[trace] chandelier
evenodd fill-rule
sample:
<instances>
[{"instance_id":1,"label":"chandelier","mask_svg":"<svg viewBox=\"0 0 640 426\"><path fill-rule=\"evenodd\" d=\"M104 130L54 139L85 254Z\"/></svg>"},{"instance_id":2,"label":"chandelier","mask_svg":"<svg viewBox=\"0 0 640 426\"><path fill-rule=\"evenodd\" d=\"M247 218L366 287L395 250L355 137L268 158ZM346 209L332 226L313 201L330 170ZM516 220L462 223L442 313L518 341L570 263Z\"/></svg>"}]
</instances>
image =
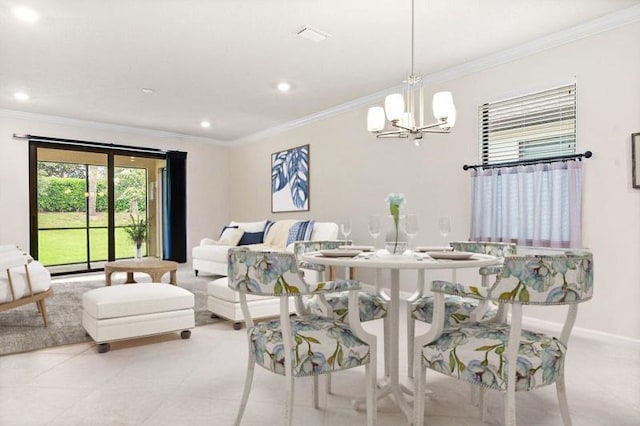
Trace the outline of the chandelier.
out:
<instances>
[{"instance_id":1,"label":"chandelier","mask_svg":"<svg viewBox=\"0 0 640 426\"><path fill-rule=\"evenodd\" d=\"M424 124L424 88L421 83L422 77L415 74L414 67L414 0L412 0L411 13L411 71L407 79L402 83L406 83L406 105L405 98L400 92L386 96L384 106L371 107L368 112L367 121L368 131L374 134L379 138L413 138L418 147L424 133L449 133L456 121L456 111L451 93L447 91L435 93L432 102L433 115L437 121L429 124ZM385 129L385 116L393 128ZM418 120L416 123L416 105L418 110Z\"/></svg>"}]
</instances>

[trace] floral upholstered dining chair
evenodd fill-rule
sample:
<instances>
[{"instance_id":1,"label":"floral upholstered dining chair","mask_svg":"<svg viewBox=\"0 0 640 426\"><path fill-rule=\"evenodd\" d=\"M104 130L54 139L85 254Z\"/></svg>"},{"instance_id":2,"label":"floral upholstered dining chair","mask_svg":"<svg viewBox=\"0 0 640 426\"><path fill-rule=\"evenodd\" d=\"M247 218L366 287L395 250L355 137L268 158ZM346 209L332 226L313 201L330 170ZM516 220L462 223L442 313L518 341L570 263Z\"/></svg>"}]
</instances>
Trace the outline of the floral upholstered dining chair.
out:
<instances>
[{"instance_id":1,"label":"floral upholstered dining chair","mask_svg":"<svg viewBox=\"0 0 640 426\"><path fill-rule=\"evenodd\" d=\"M505 425L516 425L515 392L532 390L555 383L562 418L565 425L571 424L564 382L564 366L569 337L577 315L578 304L591 299L593 292L593 259L590 252L568 252L563 255L506 256L502 272L497 275L495 284L490 288L468 286L442 281L434 281L431 286L435 296L434 320L428 333L415 339L415 395L424 395L425 372L427 368L470 383L479 387L481 406L483 401L482 393L486 388L505 392ZM445 329L445 295L461 296L481 300L486 300L512 306L511 324L495 319L485 322L465 323L456 328ZM522 315L523 305L538 305L550 307L565 305L569 307L562 331L558 336L522 329ZM420 426L424 421L424 398L416 398L414 405L414 424Z\"/></svg>"},{"instance_id":2,"label":"floral upholstered dining chair","mask_svg":"<svg viewBox=\"0 0 640 426\"><path fill-rule=\"evenodd\" d=\"M332 317L342 322L346 322L348 314L348 292L341 292L339 293L319 294L312 297L304 298L305 307L312 313ZM386 318L387 314L388 296L382 290L378 279L376 277L376 282L374 286L374 290L370 292L358 291L360 321L363 322ZM328 240L326 241L304 241L296 242L294 246L294 251L298 260L298 267L302 269L310 269L320 272L328 272L323 265L311 264L303 261L299 258L305 253L324 250L338 249L338 247L350 245L352 241ZM330 273L323 278L332 279L334 274Z\"/></svg>"},{"instance_id":3,"label":"floral upholstered dining chair","mask_svg":"<svg viewBox=\"0 0 640 426\"><path fill-rule=\"evenodd\" d=\"M387 313L389 297L381 290L381 280L377 274L373 292L363 291L358 291L358 301L360 321L364 322L383 319L384 335L384 342L387 343L389 326L387 319ZM306 309L311 313L330 317L341 322L346 322L348 318L348 305L349 291L324 294L317 294L311 297L302 298ZM298 260L298 267L302 269L309 269L325 275L325 279L333 279L333 273L326 270L325 266L321 265L308 263L301 260L301 256L305 253L336 249L342 246L350 246L353 242L344 240L327 240L323 241L300 241L295 243L294 251ZM384 344L385 355L385 376L388 372L388 345ZM327 376L327 391L331 393L331 385L330 376Z\"/></svg>"},{"instance_id":4,"label":"floral upholstered dining chair","mask_svg":"<svg viewBox=\"0 0 640 426\"><path fill-rule=\"evenodd\" d=\"M249 344L249 363L240 407L235 424L239 425L246 407L253 379L255 364L286 378L284 424L292 425L294 391L294 377L314 376L313 394L314 406L318 408L318 375L326 374L361 366L365 367L366 383L367 425L375 425L376 419L376 337L366 332L361 325L357 313L359 282L339 279L331 281L307 282L298 267L295 255L291 253L251 251L245 248L229 249L229 287L238 292L247 328ZM288 298L326 294L349 291L349 307L353 308L346 323L332 318L312 314L290 315ZM246 301L247 294L258 296L280 296L280 318L269 321L254 323Z\"/></svg>"},{"instance_id":5,"label":"floral upholstered dining chair","mask_svg":"<svg viewBox=\"0 0 640 426\"><path fill-rule=\"evenodd\" d=\"M455 327L466 322L491 319L498 314L503 321L506 316L506 309L499 309L494 303L487 301L481 302L477 299L456 295L446 295L445 300L445 328ZM419 292L409 300L407 315L408 367L408 375L413 378L413 341L415 337L415 321L431 323L433 314L434 300L432 295L424 294L424 285L421 285ZM503 260L504 256L516 254L517 248L515 243L472 241L455 241L449 243L454 251L461 251L484 254L495 256ZM487 287L489 277L500 272L502 264L493 266L483 267L478 270L482 278L481 287ZM456 282L454 269L452 281Z\"/></svg>"}]
</instances>

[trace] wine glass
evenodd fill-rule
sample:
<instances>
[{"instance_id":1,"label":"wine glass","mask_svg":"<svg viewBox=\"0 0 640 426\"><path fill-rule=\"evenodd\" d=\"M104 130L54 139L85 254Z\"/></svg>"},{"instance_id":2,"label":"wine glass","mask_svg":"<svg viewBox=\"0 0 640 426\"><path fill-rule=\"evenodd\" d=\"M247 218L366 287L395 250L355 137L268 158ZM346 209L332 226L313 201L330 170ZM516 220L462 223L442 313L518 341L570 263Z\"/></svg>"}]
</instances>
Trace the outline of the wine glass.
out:
<instances>
[{"instance_id":1,"label":"wine glass","mask_svg":"<svg viewBox=\"0 0 640 426\"><path fill-rule=\"evenodd\" d=\"M371 215L369 216L368 225L368 231L371 236L374 240L374 247L376 244L377 238L381 233L381 229L380 216L378 215Z\"/></svg>"},{"instance_id":2,"label":"wine glass","mask_svg":"<svg viewBox=\"0 0 640 426\"><path fill-rule=\"evenodd\" d=\"M413 214L407 214L405 221L405 231L409 238L409 249L411 246L411 242L416 235L418 234L419 230L419 226L418 219L417 215Z\"/></svg>"},{"instance_id":3,"label":"wine glass","mask_svg":"<svg viewBox=\"0 0 640 426\"><path fill-rule=\"evenodd\" d=\"M440 217L438 223L439 231L440 235L444 238L446 245L446 240L451 231L451 225L449 217Z\"/></svg>"},{"instance_id":4,"label":"wine glass","mask_svg":"<svg viewBox=\"0 0 640 426\"><path fill-rule=\"evenodd\" d=\"M347 218L341 223L340 228L345 240L348 241L348 238L351 233L352 228L351 219Z\"/></svg>"}]
</instances>

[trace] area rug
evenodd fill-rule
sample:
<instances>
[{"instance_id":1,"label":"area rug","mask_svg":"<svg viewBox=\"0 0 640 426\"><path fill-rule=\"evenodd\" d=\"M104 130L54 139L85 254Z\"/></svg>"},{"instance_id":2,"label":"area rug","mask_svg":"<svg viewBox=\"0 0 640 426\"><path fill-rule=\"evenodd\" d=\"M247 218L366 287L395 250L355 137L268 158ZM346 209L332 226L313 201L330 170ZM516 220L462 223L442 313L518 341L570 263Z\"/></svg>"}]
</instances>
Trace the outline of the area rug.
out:
<instances>
[{"instance_id":1,"label":"area rug","mask_svg":"<svg viewBox=\"0 0 640 426\"><path fill-rule=\"evenodd\" d=\"M23 352L57 346L90 341L81 323L82 319L82 294L92 289L104 286L104 274L90 274L81 276L70 276L62 278L56 278L52 281L53 295L46 300L49 324L47 328L44 327L42 318L34 303L0 313L0 355ZM197 326L214 323L221 320L212 318L206 308L206 286L211 277L194 277L192 270L178 271L177 281L178 285L194 293L195 297L195 321ZM150 278L144 274L135 274L136 281L143 282L150 282ZM124 281L124 274L120 277L114 273L114 284Z\"/></svg>"}]
</instances>

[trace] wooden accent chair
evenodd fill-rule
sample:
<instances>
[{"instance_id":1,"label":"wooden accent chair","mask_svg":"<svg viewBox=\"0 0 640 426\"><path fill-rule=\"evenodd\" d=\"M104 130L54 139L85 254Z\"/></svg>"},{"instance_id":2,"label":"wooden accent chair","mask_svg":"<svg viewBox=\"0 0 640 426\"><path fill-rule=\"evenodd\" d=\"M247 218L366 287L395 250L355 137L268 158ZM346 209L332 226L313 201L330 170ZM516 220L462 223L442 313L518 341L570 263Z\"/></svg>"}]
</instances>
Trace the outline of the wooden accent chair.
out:
<instances>
[{"instance_id":1,"label":"wooden accent chair","mask_svg":"<svg viewBox=\"0 0 640 426\"><path fill-rule=\"evenodd\" d=\"M14 245L2 245L0 249L0 272L5 272L0 277L0 313L30 303L35 303L42 317L46 328L48 323L45 299L53 294L50 275L46 269L38 262L33 260Z\"/></svg>"}]
</instances>

